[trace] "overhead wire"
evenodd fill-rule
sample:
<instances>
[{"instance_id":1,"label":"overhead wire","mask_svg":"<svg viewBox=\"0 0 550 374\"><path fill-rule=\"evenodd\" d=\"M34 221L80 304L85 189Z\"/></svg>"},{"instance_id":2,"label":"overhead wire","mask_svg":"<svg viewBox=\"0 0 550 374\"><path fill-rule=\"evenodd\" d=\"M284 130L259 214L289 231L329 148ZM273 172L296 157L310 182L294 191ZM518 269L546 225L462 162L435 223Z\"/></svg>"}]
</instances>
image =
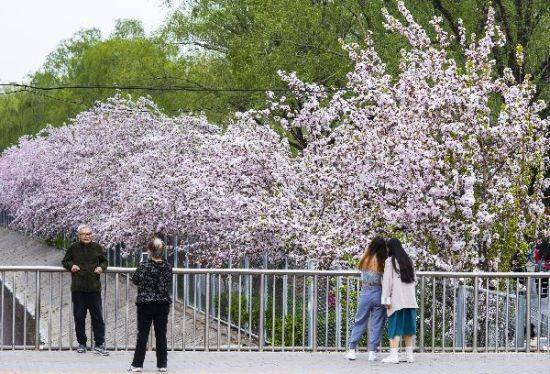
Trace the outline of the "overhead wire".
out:
<instances>
[{"instance_id":1,"label":"overhead wire","mask_svg":"<svg viewBox=\"0 0 550 374\"><path fill-rule=\"evenodd\" d=\"M247 93L262 92L293 92L296 91L289 88L280 88L276 87L270 88L246 88L224 87L203 87L181 86L177 85L165 86L130 85L69 85L49 86L45 87L27 84L17 83L0 83L0 87L17 87L26 89L30 89L46 91L51 91L71 89L98 89L133 90L162 91L206 92L243 92ZM301 92L319 92L349 91L353 88L343 87L335 87L337 88L304 89L300 89Z\"/></svg>"}]
</instances>

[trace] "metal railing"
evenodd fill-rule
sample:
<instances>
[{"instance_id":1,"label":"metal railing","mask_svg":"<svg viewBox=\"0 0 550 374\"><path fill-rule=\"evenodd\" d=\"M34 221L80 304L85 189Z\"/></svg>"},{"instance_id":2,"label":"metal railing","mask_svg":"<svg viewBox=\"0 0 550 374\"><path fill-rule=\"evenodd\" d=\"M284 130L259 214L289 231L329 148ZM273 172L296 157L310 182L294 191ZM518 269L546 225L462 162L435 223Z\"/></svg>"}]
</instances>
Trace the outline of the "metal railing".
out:
<instances>
[{"instance_id":1,"label":"metal railing","mask_svg":"<svg viewBox=\"0 0 550 374\"><path fill-rule=\"evenodd\" d=\"M354 319L361 282L358 271L284 270L260 269L204 269L174 268L172 293L176 302L172 304L168 324L168 342L170 350L329 351L342 351L346 349ZM416 344L419 351L438 352L537 352L548 351L550 316L548 289L549 273L477 273L417 272L417 299L419 303ZM0 266L2 289L0 311L0 349L40 349L56 350L73 349L73 323L71 307L70 276L62 267L36 266ZM128 276L135 269L111 267L101 276L102 284L103 310L106 326L106 340L109 350L133 350L136 332L134 299L136 291ZM388 342L384 336L381 349L387 348ZM366 332L360 347L368 339Z\"/></svg>"}]
</instances>

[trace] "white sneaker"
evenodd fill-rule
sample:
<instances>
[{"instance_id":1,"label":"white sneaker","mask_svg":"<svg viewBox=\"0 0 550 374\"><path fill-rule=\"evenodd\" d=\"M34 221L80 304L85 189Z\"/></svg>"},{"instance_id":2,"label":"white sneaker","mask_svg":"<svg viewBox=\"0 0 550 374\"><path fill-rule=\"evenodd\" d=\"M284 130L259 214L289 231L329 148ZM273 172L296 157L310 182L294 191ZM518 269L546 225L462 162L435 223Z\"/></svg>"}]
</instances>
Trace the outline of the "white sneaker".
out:
<instances>
[{"instance_id":1,"label":"white sneaker","mask_svg":"<svg viewBox=\"0 0 550 374\"><path fill-rule=\"evenodd\" d=\"M351 360L356 360L356 350L354 349L349 349L345 356L346 359Z\"/></svg>"},{"instance_id":2,"label":"white sneaker","mask_svg":"<svg viewBox=\"0 0 550 374\"><path fill-rule=\"evenodd\" d=\"M376 351L369 351L368 357L368 361L376 361L378 360L378 356Z\"/></svg>"},{"instance_id":3,"label":"white sneaker","mask_svg":"<svg viewBox=\"0 0 550 374\"><path fill-rule=\"evenodd\" d=\"M142 372L142 368L140 367L134 367L131 365L130 365L127 371L130 372Z\"/></svg>"},{"instance_id":4,"label":"white sneaker","mask_svg":"<svg viewBox=\"0 0 550 374\"><path fill-rule=\"evenodd\" d=\"M411 363L415 362L414 361L413 351L413 347L406 347L406 362Z\"/></svg>"},{"instance_id":5,"label":"white sneaker","mask_svg":"<svg viewBox=\"0 0 550 374\"><path fill-rule=\"evenodd\" d=\"M398 364L399 362L398 352L398 348L390 348L390 354L381 361L384 363L389 363Z\"/></svg>"},{"instance_id":6,"label":"white sneaker","mask_svg":"<svg viewBox=\"0 0 550 374\"><path fill-rule=\"evenodd\" d=\"M163 368L158 368L158 371L161 372L167 372L167 368L165 367L161 367Z\"/></svg>"}]
</instances>

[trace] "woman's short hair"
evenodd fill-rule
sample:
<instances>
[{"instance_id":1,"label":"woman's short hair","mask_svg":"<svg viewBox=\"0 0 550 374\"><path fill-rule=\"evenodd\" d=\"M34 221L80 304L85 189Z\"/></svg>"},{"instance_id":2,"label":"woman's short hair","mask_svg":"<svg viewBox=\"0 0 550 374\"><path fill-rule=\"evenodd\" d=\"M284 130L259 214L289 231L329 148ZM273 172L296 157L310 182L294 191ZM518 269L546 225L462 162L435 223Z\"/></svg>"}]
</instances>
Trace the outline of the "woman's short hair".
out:
<instances>
[{"instance_id":1,"label":"woman's short hair","mask_svg":"<svg viewBox=\"0 0 550 374\"><path fill-rule=\"evenodd\" d=\"M164 253L165 248L165 244L164 243L160 238L156 237L155 237L148 243L147 248L152 258L162 258Z\"/></svg>"}]
</instances>

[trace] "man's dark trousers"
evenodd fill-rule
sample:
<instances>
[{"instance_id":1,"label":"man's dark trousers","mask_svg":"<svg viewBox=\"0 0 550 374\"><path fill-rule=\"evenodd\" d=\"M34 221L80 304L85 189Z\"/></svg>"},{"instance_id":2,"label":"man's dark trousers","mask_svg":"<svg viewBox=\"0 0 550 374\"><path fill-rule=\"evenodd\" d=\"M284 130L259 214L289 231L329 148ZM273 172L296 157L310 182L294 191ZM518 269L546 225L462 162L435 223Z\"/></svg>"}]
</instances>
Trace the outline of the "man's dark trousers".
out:
<instances>
[{"instance_id":1,"label":"man's dark trousers","mask_svg":"<svg viewBox=\"0 0 550 374\"><path fill-rule=\"evenodd\" d=\"M104 343L105 327L102 315L102 309L101 292L87 292L73 291L72 294L73 310L75 325L75 330L78 343L86 346L87 338L85 331L85 321L88 309L90 312L91 320L94 336L95 345L99 346Z\"/></svg>"}]
</instances>

